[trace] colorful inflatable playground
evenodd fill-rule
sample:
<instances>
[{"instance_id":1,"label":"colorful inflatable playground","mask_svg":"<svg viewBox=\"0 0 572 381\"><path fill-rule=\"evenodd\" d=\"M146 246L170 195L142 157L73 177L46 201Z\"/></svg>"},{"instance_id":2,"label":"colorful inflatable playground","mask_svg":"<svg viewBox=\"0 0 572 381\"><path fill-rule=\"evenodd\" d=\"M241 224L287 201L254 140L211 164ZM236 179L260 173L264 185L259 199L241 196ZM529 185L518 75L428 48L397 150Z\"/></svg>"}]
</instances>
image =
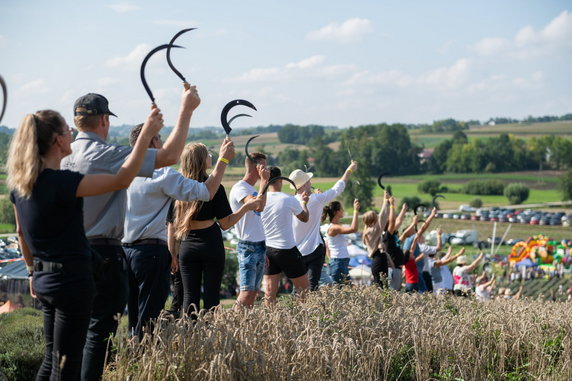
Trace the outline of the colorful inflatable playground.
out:
<instances>
[{"instance_id":1,"label":"colorful inflatable playground","mask_svg":"<svg viewBox=\"0 0 572 381\"><path fill-rule=\"evenodd\" d=\"M514 263L518 263L529 258L533 264L544 267L552 267L563 264L565 269L569 270L572 262L571 253L571 247L570 242L564 241L560 242L552 240L548 237L541 235L530 237L525 241L518 242L513 247L508 257L509 262Z\"/></svg>"}]
</instances>

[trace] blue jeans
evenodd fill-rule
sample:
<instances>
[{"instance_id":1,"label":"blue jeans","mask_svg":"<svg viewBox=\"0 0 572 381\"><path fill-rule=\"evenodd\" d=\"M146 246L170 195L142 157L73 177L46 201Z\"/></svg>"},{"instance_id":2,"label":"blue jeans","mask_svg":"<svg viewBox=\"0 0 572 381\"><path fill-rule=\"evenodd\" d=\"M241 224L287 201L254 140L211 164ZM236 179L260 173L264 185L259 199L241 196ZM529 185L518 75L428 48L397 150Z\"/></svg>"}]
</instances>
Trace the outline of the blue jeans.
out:
<instances>
[{"instance_id":1,"label":"blue jeans","mask_svg":"<svg viewBox=\"0 0 572 381\"><path fill-rule=\"evenodd\" d=\"M349 279L348 273L349 274L348 266L349 264L350 258L332 258L329 263L330 269L330 275L335 283L342 284Z\"/></svg>"},{"instance_id":2,"label":"blue jeans","mask_svg":"<svg viewBox=\"0 0 572 381\"><path fill-rule=\"evenodd\" d=\"M241 239L237 245L237 255L239 266L240 290L243 291L255 291L259 290L261 281L263 275L266 258L265 254L266 248L264 241L257 242L243 241Z\"/></svg>"},{"instance_id":3,"label":"blue jeans","mask_svg":"<svg viewBox=\"0 0 572 381\"><path fill-rule=\"evenodd\" d=\"M405 292L408 293L416 292L420 292L419 287L419 283L413 283L415 284L410 283L406 283Z\"/></svg>"}]
</instances>

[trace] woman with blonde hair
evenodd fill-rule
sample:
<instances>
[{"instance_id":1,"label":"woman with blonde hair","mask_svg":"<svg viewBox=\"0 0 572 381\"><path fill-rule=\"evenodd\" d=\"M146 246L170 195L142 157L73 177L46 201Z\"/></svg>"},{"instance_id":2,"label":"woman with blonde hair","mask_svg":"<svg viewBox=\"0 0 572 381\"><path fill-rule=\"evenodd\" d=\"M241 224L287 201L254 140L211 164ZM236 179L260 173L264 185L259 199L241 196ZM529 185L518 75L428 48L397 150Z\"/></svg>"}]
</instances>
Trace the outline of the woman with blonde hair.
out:
<instances>
[{"instance_id":1,"label":"woman with blonde hair","mask_svg":"<svg viewBox=\"0 0 572 381\"><path fill-rule=\"evenodd\" d=\"M203 309L209 310L217 306L220 302L220 290L224 268L225 254L221 229L226 230L232 227L247 211L258 209L260 205L260 199L254 198L248 201L233 214L224 187L220 185L214 197L209 202L197 201L176 201L173 211L168 219L173 223L175 238L180 241L179 254L179 269L183 285L184 294L183 301L183 311L188 314L196 313L200 310L201 288L202 284ZM185 146L181 156L181 173L188 178L203 182L208 178L207 169L212 167L211 156L206 146L200 143L191 143ZM225 158L218 159L227 162Z\"/></svg>"},{"instance_id":2,"label":"woman with blonde hair","mask_svg":"<svg viewBox=\"0 0 572 381\"><path fill-rule=\"evenodd\" d=\"M83 197L92 196L128 187L140 169L149 143L163 125L162 114L156 109L151 112L144 125L141 137L128 159L115 175L100 174L94 175L85 175L67 170L60 170L61 159L71 153L72 131L59 113L52 110L45 110L26 115L14 135L10 144L7 166L8 172L7 184L10 190L10 199L15 205L15 212L19 242L29 275L31 295L41 301L44 314L45 356L37 375L37 380L79 380L83 349L90 319L92 302L95 290L92 266L92 256L85 234L83 220Z\"/></svg>"}]
</instances>

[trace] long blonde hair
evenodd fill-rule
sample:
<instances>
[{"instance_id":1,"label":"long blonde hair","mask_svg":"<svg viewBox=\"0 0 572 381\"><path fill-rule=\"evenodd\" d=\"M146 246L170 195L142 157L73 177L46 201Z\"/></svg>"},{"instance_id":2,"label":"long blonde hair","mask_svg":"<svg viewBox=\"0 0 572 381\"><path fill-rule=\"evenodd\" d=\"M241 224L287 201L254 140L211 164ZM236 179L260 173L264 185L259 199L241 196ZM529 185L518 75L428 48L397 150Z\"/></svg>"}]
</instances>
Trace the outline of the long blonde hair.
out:
<instances>
[{"instance_id":1,"label":"long blonde hair","mask_svg":"<svg viewBox=\"0 0 572 381\"><path fill-rule=\"evenodd\" d=\"M7 184L10 190L14 190L21 197L28 198L31 196L33 188L39 175L44 168L44 157L54 142L55 136L62 133L63 127L63 118L58 112L51 110L42 110L32 114L27 114L24 118L11 140L6 167L8 173L7 180Z\"/></svg>"},{"instance_id":2,"label":"long blonde hair","mask_svg":"<svg viewBox=\"0 0 572 381\"><path fill-rule=\"evenodd\" d=\"M208 176L206 171L207 167L207 162L209 153L207 147L201 143L189 143L184 148L180 158L181 164L181 172L184 177L202 182L204 182ZM202 201L175 201L175 218L174 222L175 228L175 235L177 239L183 239L189 230L190 223L199 211L203 203Z\"/></svg>"}]
</instances>

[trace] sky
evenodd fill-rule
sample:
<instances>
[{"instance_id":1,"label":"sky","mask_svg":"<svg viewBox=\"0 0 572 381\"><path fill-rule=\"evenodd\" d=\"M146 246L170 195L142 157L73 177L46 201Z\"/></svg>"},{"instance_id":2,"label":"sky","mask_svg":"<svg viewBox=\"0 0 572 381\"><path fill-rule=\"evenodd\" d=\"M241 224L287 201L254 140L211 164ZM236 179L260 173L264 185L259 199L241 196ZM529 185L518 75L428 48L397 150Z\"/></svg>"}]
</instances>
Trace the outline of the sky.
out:
<instances>
[{"instance_id":1,"label":"sky","mask_svg":"<svg viewBox=\"0 0 572 381\"><path fill-rule=\"evenodd\" d=\"M97 92L109 98L111 111L118 115L111 125L142 123L150 108L150 101L139 80L139 69L144 56L154 47L168 42L181 28L198 28L181 36L176 42L186 48L173 51L171 59L191 84L196 85L202 100L192 119L192 127L220 126L220 112L227 102L239 98L250 100L259 111L247 112L254 117L235 119L234 128L291 123L301 125L315 124L342 127L381 123L427 123L448 118L485 121L492 117L524 118L528 116L561 115L572 112L572 1L488 0L477 1L437 0L428 1L336 0L216 0L110 1L58 0L0 0L0 74L8 84L8 106L2 124L15 129L26 113L48 108L59 110L71 126L74 99L89 92ZM151 58L146 71L147 80L165 117L165 125L175 124L182 88L181 82L168 67L163 53Z\"/></svg>"}]
</instances>

